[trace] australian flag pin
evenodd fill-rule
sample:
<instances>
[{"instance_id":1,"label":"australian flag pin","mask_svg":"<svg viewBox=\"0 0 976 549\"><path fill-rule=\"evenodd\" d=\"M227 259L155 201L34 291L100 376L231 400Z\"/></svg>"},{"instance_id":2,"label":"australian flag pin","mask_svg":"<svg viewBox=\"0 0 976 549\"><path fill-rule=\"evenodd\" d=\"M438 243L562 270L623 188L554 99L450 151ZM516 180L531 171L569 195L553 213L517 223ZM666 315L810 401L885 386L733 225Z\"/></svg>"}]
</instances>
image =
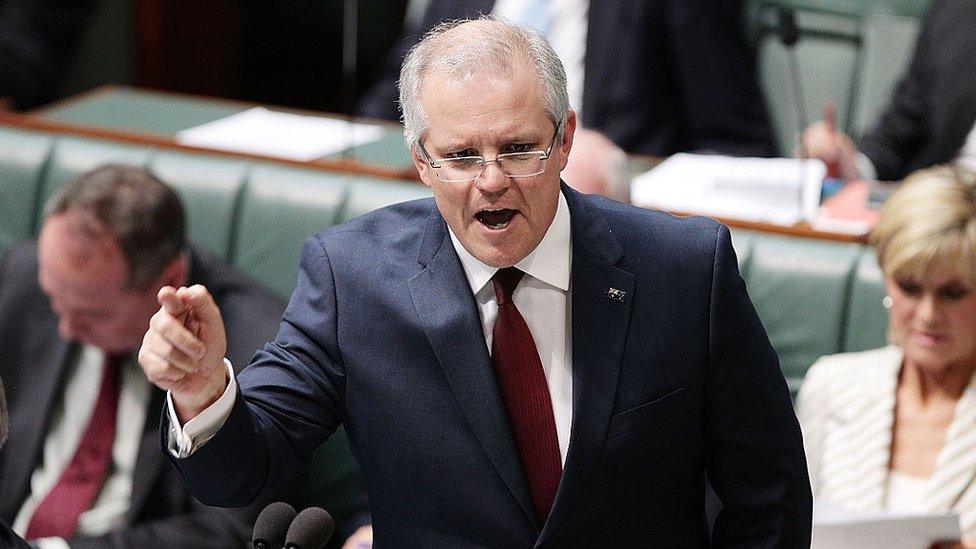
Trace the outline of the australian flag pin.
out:
<instances>
[{"instance_id":1,"label":"australian flag pin","mask_svg":"<svg viewBox=\"0 0 976 549\"><path fill-rule=\"evenodd\" d=\"M626 292L612 287L607 289L607 297L612 300L623 303L626 296Z\"/></svg>"}]
</instances>

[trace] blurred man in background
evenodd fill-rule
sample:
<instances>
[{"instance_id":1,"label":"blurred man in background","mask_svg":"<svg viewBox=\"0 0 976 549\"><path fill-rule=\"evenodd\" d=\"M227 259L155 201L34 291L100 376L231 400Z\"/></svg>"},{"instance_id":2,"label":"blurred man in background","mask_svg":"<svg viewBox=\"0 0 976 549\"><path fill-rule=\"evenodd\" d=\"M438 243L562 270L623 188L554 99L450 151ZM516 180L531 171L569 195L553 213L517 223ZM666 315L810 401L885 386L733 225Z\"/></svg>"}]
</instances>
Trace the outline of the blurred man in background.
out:
<instances>
[{"instance_id":1,"label":"blurred man in background","mask_svg":"<svg viewBox=\"0 0 976 549\"><path fill-rule=\"evenodd\" d=\"M242 546L249 538L255 509L226 510L206 507L193 499L159 453L159 415L165 403L165 394L149 385L141 373L134 357L156 306L156 292L160 286L200 282L212 287L234 337L228 343L228 358L244 365L261 343L274 334L284 305L266 289L204 251L186 243L184 207L174 191L140 168L108 165L88 173L65 186L50 200L38 240L10 249L0 269L0 372L8 385L12 423L9 442L0 455L0 518L43 549L71 547L188 548Z\"/></svg>"},{"instance_id":2,"label":"blurred man in background","mask_svg":"<svg viewBox=\"0 0 976 549\"><path fill-rule=\"evenodd\" d=\"M846 180L864 179L901 180L910 172L938 164L957 163L976 171L976 72L976 41L972 36L972 29L976 28L976 3L971 0L938 0L933 2L925 18L909 69L898 85L888 106L877 123L856 146L851 138L838 130L831 113L805 130L803 137L809 155L837 166L839 175Z\"/></svg>"}]
</instances>

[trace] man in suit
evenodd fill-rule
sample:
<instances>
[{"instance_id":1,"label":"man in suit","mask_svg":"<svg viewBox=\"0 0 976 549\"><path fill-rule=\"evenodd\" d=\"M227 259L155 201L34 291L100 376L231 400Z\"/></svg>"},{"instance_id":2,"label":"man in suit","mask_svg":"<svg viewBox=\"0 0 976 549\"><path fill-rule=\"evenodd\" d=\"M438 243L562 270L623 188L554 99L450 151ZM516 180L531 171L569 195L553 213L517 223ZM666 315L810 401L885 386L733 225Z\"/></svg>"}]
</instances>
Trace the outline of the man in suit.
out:
<instances>
[{"instance_id":1,"label":"man in suit","mask_svg":"<svg viewBox=\"0 0 976 549\"><path fill-rule=\"evenodd\" d=\"M14 533L4 521L0 520L0 547L16 549L25 549L30 547L22 539ZM0 450L2 448L7 436L8 424L5 395L2 379L0 377Z\"/></svg>"},{"instance_id":2,"label":"man in suit","mask_svg":"<svg viewBox=\"0 0 976 549\"><path fill-rule=\"evenodd\" d=\"M812 125L803 135L809 155L838 165L840 176L849 180L860 179L901 180L913 171L939 164L956 163L976 171L976 80L972 76L976 71L976 40L972 39L971 29L976 28L976 3L971 0L935 0L926 15L909 69L898 85L889 105L877 123L861 140L859 146L837 129L829 118Z\"/></svg>"},{"instance_id":3,"label":"man in suit","mask_svg":"<svg viewBox=\"0 0 976 549\"><path fill-rule=\"evenodd\" d=\"M343 422L365 474L377 544L407 547L511 547L706 546L704 514L705 473L724 504L712 535L717 546L801 547L809 543L811 500L800 434L778 362L739 278L727 228L705 219L679 219L573 191L559 182L577 129L560 60L540 35L500 21L478 20L438 27L406 60L400 85L407 137L417 169L435 197L388 207L312 237L304 243L298 284L277 335L236 379L223 362L224 336L217 306L205 287L164 288L139 358L148 378L170 392L174 406L163 420L173 427L163 442L189 488L210 504L240 504L294 474L309 453Z\"/></svg>"},{"instance_id":4,"label":"man in suit","mask_svg":"<svg viewBox=\"0 0 976 549\"><path fill-rule=\"evenodd\" d=\"M66 185L52 198L38 240L10 249L0 269L0 373L8 385L12 423L9 442L0 455L0 518L43 548L70 547L185 548L242 546L249 537L255 509L230 510L209 508L194 500L158 451L158 420L166 395L148 384L136 364L135 354L155 307L158 287L199 281L212 289L233 336L228 343L227 358L243 365L274 331L285 305L261 286L204 251L185 244L184 210L176 193L140 168L106 165Z\"/></svg>"},{"instance_id":5,"label":"man in suit","mask_svg":"<svg viewBox=\"0 0 976 549\"><path fill-rule=\"evenodd\" d=\"M431 0L420 27L407 30L381 67L376 83L360 103L360 114L394 120L399 118L396 100L396 83L400 66L409 48L438 23L492 12L515 21L542 27L560 55L569 74L571 107L580 112L582 127L601 132L628 153L662 156L684 151L716 152L744 156L774 156L775 147L768 116L756 75L754 57L742 34L743 9L741 0L545 0L546 17L524 14L540 0Z\"/></svg>"}]
</instances>

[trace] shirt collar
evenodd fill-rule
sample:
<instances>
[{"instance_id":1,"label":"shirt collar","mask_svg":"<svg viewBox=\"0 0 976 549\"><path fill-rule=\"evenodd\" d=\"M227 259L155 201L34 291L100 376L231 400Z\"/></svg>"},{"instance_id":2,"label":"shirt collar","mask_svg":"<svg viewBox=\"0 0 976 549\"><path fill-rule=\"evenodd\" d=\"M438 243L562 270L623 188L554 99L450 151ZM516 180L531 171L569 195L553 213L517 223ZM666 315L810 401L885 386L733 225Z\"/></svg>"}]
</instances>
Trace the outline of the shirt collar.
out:
<instances>
[{"instance_id":1,"label":"shirt collar","mask_svg":"<svg viewBox=\"0 0 976 549\"><path fill-rule=\"evenodd\" d=\"M571 253L571 234L570 213L564 195L560 192L555 216L545 235L537 247L514 266L532 277L563 291L568 291L570 279ZM487 284L498 269L485 264L469 253L462 245L453 231L448 227L452 242L461 262L467 279L475 295Z\"/></svg>"}]
</instances>

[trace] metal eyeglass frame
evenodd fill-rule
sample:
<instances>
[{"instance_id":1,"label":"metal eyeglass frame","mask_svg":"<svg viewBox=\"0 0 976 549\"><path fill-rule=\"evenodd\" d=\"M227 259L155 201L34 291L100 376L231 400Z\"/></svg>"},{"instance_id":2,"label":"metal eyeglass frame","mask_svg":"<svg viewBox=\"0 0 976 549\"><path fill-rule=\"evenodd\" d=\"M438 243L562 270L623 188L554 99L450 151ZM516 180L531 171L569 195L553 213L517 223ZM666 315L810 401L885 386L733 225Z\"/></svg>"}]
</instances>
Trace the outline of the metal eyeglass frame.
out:
<instances>
[{"instance_id":1,"label":"metal eyeglass frame","mask_svg":"<svg viewBox=\"0 0 976 549\"><path fill-rule=\"evenodd\" d=\"M434 171L437 178L445 182L465 182L475 180L483 174L486 165L492 163L498 163L500 170L509 177L515 178L530 177L544 173L547 166L544 162L541 170L530 174L512 175L503 169L500 159L509 158L518 155L539 154L539 160L545 161L549 158L557 138L560 134L561 123L556 128L549 146L544 150L538 150L497 154L494 159L489 160L480 155L451 158L432 159L419 138L417 144L426 162ZM444 179L439 172L441 165L437 165L444 161L467 160L479 159L480 171L472 177L461 179Z\"/></svg>"}]
</instances>

